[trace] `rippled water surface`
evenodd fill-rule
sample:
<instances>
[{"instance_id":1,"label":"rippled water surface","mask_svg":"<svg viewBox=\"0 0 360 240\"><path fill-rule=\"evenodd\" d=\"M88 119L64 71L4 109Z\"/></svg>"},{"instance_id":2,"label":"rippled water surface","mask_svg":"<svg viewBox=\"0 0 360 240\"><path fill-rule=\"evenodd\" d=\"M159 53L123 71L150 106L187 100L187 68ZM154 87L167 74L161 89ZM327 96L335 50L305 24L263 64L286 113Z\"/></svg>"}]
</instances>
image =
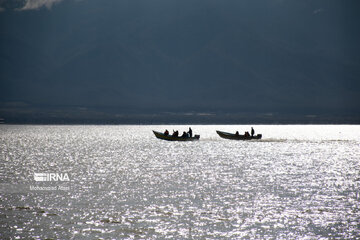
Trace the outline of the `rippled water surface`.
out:
<instances>
[{"instance_id":1,"label":"rippled water surface","mask_svg":"<svg viewBox=\"0 0 360 240\"><path fill-rule=\"evenodd\" d=\"M199 142L169 142L156 139L151 130L187 130L188 126L38 126L0 125L0 238L105 239L237 239L242 237L248 239L320 239L351 239L360 238L360 126L322 126L298 125L270 126L260 125L254 126L256 133L263 133L263 139L252 141L234 141L222 139L217 136L215 130L220 130L232 132L250 130L250 126L207 126L198 125L192 126L194 133L202 135ZM35 182L33 173L67 173L70 181ZM64 187L63 190L30 190L33 186Z\"/></svg>"}]
</instances>

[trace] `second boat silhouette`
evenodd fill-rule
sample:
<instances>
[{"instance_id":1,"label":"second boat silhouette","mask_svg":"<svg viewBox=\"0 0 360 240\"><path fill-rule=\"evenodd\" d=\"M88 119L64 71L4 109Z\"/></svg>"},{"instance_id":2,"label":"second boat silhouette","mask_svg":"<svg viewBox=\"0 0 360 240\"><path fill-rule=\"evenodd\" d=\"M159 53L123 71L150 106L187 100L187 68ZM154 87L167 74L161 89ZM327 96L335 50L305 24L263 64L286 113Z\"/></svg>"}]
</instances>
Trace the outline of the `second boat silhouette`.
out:
<instances>
[{"instance_id":1,"label":"second boat silhouette","mask_svg":"<svg viewBox=\"0 0 360 240\"><path fill-rule=\"evenodd\" d=\"M260 139L262 138L262 134L258 134L253 136L249 135L242 135L235 133L236 134L220 131L216 130L217 134L222 138L234 140L245 140Z\"/></svg>"}]
</instances>

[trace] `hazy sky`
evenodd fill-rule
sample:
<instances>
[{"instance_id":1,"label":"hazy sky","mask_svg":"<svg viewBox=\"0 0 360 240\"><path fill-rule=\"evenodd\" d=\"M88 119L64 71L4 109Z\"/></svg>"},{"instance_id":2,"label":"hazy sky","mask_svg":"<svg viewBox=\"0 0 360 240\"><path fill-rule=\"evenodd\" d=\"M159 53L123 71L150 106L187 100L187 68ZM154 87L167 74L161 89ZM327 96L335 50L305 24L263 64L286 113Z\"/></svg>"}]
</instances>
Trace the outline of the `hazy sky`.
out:
<instances>
[{"instance_id":1,"label":"hazy sky","mask_svg":"<svg viewBox=\"0 0 360 240\"><path fill-rule=\"evenodd\" d=\"M95 0L0 0L0 117L24 108L68 108L75 107L105 109L120 113L128 111L149 112L221 112L272 112L313 114L322 113L360 113L360 46L358 1L322 0L317 1L273 0L250 1L186 0L109 0L105 1Z\"/></svg>"}]
</instances>

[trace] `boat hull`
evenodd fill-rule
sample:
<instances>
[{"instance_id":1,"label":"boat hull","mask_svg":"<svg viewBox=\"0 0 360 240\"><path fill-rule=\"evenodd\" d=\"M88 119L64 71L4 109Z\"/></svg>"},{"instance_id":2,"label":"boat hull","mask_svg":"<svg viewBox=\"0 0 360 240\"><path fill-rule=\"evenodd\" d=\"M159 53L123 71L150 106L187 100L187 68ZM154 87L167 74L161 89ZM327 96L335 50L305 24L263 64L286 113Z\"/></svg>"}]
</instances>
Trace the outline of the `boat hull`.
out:
<instances>
[{"instance_id":1,"label":"boat hull","mask_svg":"<svg viewBox=\"0 0 360 240\"><path fill-rule=\"evenodd\" d=\"M153 132L158 139L160 139L170 141L196 141L200 139L200 135L196 135L193 137L175 137L171 135L166 135L163 133L155 131L153 131Z\"/></svg>"},{"instance_id":2,"label":"boat hull","mask_svg":"<svg viewBox=\"0 0 360 240\"><path fill-rule=\"evenodd\" d=\"M220 131L216 131L217 133L221 138L235 140L247 140L260 139L262 138L262 134L259 134L252 136L238 135L230 133Z\"/></svg>"}]
</instances>

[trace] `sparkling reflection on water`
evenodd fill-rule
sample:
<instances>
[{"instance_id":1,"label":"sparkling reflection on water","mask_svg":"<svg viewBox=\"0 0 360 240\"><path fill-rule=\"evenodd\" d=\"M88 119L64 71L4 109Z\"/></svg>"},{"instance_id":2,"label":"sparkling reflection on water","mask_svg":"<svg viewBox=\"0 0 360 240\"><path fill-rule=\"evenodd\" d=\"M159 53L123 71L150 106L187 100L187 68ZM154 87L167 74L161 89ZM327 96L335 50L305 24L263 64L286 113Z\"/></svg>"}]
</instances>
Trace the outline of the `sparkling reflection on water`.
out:
<instances>
[{"instance_id":1,"label":"sparkling reflection on water","mask_svg":"<svg viewBox=\"0 0 360 240\"><path fill-rule=\"evenodd\" d=\"M232 141L219 138L214 130L232 131L248 131L251 126L192 126L194 132L202 135L199 142L167 142L156 139L150 130L179 129L181 133L189 126L18 126L0 125L0 182L2 186L0 194L0 238L46 238L65 239L76 238L91 239L95 238L110 239L128 238L143 239L212 239L237 238L266 239L325 238L352 239L360 237L359 187L360 183L360 126L271 126L259 125L254 128L265 137L259 141ZM71 183L50 182L46 184L71 186L69 191L26 191L27 186L40 184L33 179L33 172L69 173ZM13 188L23 187L11 192L3 186L7 184L12 184Z\"/></svg>"}]
</instances>

